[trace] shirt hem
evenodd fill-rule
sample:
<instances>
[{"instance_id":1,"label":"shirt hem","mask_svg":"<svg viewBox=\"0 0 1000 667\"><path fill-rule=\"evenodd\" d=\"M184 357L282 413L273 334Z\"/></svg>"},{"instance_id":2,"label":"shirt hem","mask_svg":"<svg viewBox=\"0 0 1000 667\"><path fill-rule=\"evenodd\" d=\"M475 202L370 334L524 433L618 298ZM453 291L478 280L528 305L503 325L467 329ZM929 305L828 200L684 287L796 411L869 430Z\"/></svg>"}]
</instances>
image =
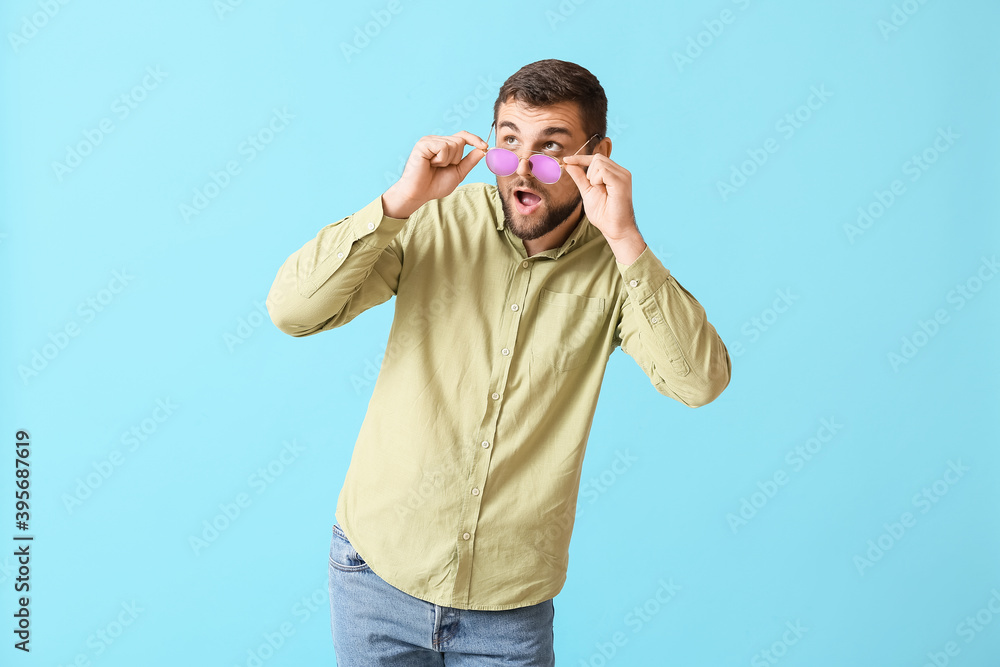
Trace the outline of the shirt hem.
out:
<instances>
[{"instance_id":1,"label":"shirt hem","mask_svg":"<svg viewBox=\"0 0 1000 667\"><path fill-rule=\"evenodd\" d=\"M404 587L394 583L382 575L370 561L367 556L362 556L372 572L386 583L396 589L420 600L441 606L464 610L487 611L502 611L532 606L553 599L558 593L546 596L534 601L504 604L490 605L457 606L439 598L421 596L408 587ZM343 519L335 516L340 526L353 544L353 540L350 536L350 528Z\"/></svg>"}]
</instances>

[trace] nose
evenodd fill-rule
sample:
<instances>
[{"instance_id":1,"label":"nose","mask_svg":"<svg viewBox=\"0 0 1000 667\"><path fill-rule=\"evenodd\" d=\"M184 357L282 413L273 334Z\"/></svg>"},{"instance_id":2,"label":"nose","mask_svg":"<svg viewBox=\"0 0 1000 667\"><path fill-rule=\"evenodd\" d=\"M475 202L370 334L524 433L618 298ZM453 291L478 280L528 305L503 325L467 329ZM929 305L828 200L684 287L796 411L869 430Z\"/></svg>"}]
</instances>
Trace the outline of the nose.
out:
<instances>
[{"instance_id":1,"label":"nose","mask_svg":"<svg viewBox=\"0 0 1000 667\"><path fill-rule=\"evenodd\" d=\"M529 160L529 157L523 157L519 155L518 157L519 159L518 168L516 173L523 178L531 177L531 168Z\"/></svg>"}]
</instances>

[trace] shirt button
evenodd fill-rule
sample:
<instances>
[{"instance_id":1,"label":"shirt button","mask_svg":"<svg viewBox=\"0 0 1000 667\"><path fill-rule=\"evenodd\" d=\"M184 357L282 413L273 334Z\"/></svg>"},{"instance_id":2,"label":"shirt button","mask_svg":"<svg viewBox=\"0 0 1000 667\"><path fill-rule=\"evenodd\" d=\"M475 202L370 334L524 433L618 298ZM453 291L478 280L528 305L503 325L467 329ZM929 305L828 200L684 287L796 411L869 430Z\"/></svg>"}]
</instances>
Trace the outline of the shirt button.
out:
<instances>
[{"instance_id":1,"label":"shirt button","mask_svg":"<svg viewBox=\"0 0 1000 667\"><path fill-rule=\"evenodd\" d=\"M525 268L527 268L529 264L529 262L527 261L523 261L522 263L522 267Z\"/></svg>"},{"instance_id":2,"label":"shirt button","mask_svg":"<svg viewBox=\"0 0 1000 667\"><path fill-rule=\"evenodd\" d=\"M656 324L660 321L659 318L660 317L655 316L651 318L651 322L652 324Z\"/></svg>"},{"instance_id":3,"label":"shirt button","mask_svg":"<svg viewBox=\"0 0 1000 667\"><path fill-rule=\"evenodd\" d=\"M342 252L338 252L337 255L338 258L342 258L344 257L344 253Z\"/></svg>"},{"instance_id":4,"label":"shirt button","mask_svg":"<svg viewBox=\"0 0 1000 667\"><path fill-rule=\"evenodd\" d=\"M634 279L630 281L630 285L633 287L635 287L638 285L638 281Z\"/></svg>"},{"instance_id":5,"label":"shirt button","mask_svg":"<svg viewBox=\"0 0 1000 667\"><path fill-rule=\"evenodd\" d=\"M488 441L483 441L481 444L481 446L485 449L489 448L490 444Z\"/></svg>"},{"instance_id":6,"label":"shirt button","mask_svg":"<svg viewBox=\"0 0 1000 667\"><path fill-rule=\"evenodd\" d=\"M369 230L373 230L375 227L374 223L368 223L367 227L368 227Z\"/></svg>"},{"instance_id":7,"label":"shirt button","mask_svg":"<svg viewBox=\"0 0 1000 667\"><path fill-rule=\"evenodd\" d=\"M512 311L515 311L515 313L518 309L518 305L516 304L512 304L511 307Z\"/></svg>"},{"instance_id":8,"label":"shirt button","mask_svg":"<svg viewBox=\"0 0 1000 667\"><path fill-rule=\"evenodd\" d=\"M480 492L478 488L473 488L471 492L473 496L478 496Z\"/></svg>"},{"instance_id":9,"label":"shirt button","mask_svg":"<svg viewBox=\"0 0 1000 667\"><path fill-rule=\"evenodd\" d=\"M464 540L469 540L471 536L470 533L466 532L462 536Z\"/></svg>"},{"instance_id":10,"label":"shirt button","mask_svg":"<svg viewBox=\"0 0 1000 667\"><path fill-rule=\"evenodd\" d=\"M500 397L501 396L497 393L495 391L492 395L492 399L495 400L499 399Z\"/></svg>"},{"instance_id":11,"label":"shirt button","mask_svg":"<svg viewBox=\"0 0 1000 667\"><path fill-rule=\"evenodd\" d=\"M501 351L502 355L506 356L509 355L509 349L507 348L503 348Z\"/></svg>"}]
</instances>

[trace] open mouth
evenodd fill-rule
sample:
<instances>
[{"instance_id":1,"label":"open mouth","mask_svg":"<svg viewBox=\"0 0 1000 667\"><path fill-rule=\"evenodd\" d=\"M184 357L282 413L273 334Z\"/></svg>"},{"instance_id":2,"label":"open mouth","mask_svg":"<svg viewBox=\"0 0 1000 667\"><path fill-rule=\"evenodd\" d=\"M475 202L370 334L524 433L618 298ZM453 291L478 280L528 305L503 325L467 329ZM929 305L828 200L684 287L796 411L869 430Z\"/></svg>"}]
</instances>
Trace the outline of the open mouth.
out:
<instances>
[{"instance_id":1,"label":"open mouth","mask_svg":"<svg viewBox=\"0 0 1000 667\"><path fill-rule=\"evenodd\" d=\"M523 215L530 215L535 212L540 205L541 201L541 197L533 192L522 190L515 190L516 207L519 213Z\"/></svg>"}]
</instances>

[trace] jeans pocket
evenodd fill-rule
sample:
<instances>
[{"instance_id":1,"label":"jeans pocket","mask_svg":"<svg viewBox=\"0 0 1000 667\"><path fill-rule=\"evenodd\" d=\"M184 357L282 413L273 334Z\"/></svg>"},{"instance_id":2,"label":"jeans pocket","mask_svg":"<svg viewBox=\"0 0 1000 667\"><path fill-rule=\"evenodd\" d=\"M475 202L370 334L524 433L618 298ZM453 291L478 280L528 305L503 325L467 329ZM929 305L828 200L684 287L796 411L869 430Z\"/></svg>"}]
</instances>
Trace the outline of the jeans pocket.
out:
<instances>
[{"instance_id":1,"label":"jeans pocket","mask_svg":"<svg viewBox=\"0 0 1000 667\"><path fill-rule=\"evenodd\" d=\"M356 572L371 569L363 557L356 551L339 525L334 524L329 558L331 567L341 571L350 572Z\"/></svg>"}]
</instances>

